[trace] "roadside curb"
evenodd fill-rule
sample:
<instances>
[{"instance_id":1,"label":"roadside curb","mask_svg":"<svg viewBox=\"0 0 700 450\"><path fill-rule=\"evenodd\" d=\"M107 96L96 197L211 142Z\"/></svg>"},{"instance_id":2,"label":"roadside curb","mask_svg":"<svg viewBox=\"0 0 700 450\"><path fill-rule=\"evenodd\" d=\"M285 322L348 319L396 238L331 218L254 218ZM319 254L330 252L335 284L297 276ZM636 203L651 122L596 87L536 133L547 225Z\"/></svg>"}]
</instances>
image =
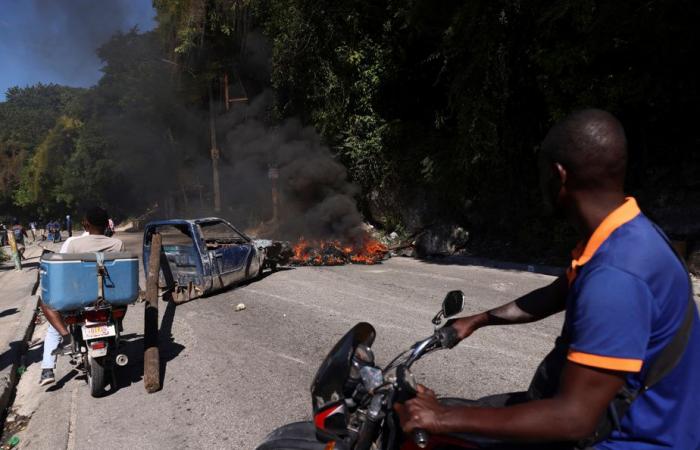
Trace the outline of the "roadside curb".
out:
<instances>
[{"instance_id":1,"label":"roadside curb","mask_svg":"<svg viewBox=\"0 0 700 450\"><path fill-rule=\"evenodd\" d=\"M529 263L519 263L504 261L494 260L486 258L470 256L454 255L450 256L427 258L416 258L419 260L440 264L453 264L478 266L503 270L509 270L535 273L553 276L557 276L561 275L565 272L565 268L556 266L542 265Z\"/></svg>"},{"instance_id":2,"label":"roadside curb","mask_svg":"<svg viewBox=\"0 0 700 450\"><path fill-rule=\"evenodd\" d=\"M15 388L20 376L18 372L22 362L22 355L27 351L27 344L33 334L36 311L38 304L38 297L33 295L27 295L22 300L22 304L26 306L21 309L21 316L18 322L13 340L11 342L18 343L9 349L12 364L0 370L0 416L4 423L5 413L7 408L11 403Z\"/></svg>"}]
</instances>

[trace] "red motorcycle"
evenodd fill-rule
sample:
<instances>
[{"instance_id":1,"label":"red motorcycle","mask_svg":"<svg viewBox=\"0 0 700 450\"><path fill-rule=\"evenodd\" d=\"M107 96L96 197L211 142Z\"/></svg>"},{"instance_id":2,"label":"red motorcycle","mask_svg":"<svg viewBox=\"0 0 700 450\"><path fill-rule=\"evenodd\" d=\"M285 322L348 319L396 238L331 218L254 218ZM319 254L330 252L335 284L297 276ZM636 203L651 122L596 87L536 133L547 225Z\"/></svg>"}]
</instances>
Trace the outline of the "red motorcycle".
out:
<instances>
[{"instance_id":1,"label":"red motorcycle","mask_svg":"<svg viewBox=\"0 0 700 450\"><path fill-rule=\"evenodd\" d=\"M371 348L376 335L374 328L368 323L359 323L340 339L322 363L311 385L313 412L313 422L298 422L283 426L269 434L256 450L407 450L430 449L437 450L487 448L507 448L506 444L487 439L463 435L428 435L424 430L415 430L412 436L404 436L393 406L397 403L402 403L416 395L416 381L410 370L411 366L425 355L438 349L449 349L458 343L458 337L453 327L438 328L444 318L452 317L462 311L465 297L461 291L452 291L447 294L441 309L433 319L436 329L433 335L416 343L408 350L400 354L383 369L375 365L374 358Z\"/></svg>"}]
</instances>

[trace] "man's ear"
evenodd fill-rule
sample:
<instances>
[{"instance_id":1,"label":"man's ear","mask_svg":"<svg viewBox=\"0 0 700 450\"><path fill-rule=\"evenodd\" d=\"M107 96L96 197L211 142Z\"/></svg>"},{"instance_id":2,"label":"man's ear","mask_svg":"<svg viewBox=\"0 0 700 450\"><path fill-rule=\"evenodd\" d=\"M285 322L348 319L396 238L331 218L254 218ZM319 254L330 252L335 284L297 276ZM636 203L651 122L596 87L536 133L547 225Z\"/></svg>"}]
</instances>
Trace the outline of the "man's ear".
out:
<instances>
[{"instance_id":1,"label":"man's ear","mask_svg":"<svg viewBox=\"0 0 700 450\"><path fill-rule=\"evenodd\" d=\"M566 186L567 178L567 172L565 168L559 163L553 163L553 168L554 176L559 179L561 186Z\"/></svg>"}]
</instances>

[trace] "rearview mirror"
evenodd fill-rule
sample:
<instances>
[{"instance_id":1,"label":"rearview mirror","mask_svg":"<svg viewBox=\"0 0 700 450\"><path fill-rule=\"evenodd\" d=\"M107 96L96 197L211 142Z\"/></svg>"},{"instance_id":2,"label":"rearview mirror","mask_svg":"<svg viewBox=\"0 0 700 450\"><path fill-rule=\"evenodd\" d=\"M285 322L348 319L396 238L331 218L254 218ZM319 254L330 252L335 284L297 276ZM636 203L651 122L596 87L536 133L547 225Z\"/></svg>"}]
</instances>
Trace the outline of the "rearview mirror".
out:
<instances>
[{"instance_id":1,"label":"rearview mirror","mask_svg":"<svg viewBox=\"0 0 700 450\"><path fill-rule=\"evenodd\" d=\"M443 301L442 308L435 316L432 320L432 323L436 326L440 325L442 318L448 318L457 314L463 310L464 302L464 293L460 290L449 291L448 293Z\"/></svg>"},{"instance_id":2,"label":"rearview mirror","mask_svg":"<svg viewBox=\"0 0 700 450\"><path fill-rule=\"evenodd\" d=\"M464 305L464 293L460 290L449 291L448 293L443 301L442 308L442 313L443 317L448 318L455 315L460 313L463 309Z\"/></svg>"}]
</instances>

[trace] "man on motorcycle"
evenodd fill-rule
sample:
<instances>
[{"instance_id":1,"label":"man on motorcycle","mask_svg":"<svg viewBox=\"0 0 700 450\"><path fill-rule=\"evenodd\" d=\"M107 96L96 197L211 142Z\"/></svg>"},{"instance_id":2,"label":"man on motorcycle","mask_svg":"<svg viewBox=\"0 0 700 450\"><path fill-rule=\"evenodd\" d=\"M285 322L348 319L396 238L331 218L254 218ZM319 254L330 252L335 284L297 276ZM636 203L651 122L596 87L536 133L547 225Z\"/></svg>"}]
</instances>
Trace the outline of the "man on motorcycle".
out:
<instances>
[{"instance_id":1,"label":"man on motorcycle","mask_svg":"<svg viewBox=\"0 0 700 450\"><path fill-rule=\"evenodd\" d=\"M641 213L634 199L623 194L627 156L626 139L622 126L611 114L598 110L582 110L571 115L553 127L543 142L540 160L541 180L546 200L575 226L582 238L567 273L550 284L491 311L454 320L451 324L462 340L483 326L529 323L566 310L564 326L555 350L543 361L527 393L499 395L476 402L439 401L431 390L421 387L418 396L397 408L404 430L423 429L433 433L468 433L515 441L564 442L567 448L594 446L600 449L700 448L700 326L687 272L658 228ZM654 383L648 382L659 358L669 370ZM605 429L600 424L612 420L613 425Z\"/></svg>"},{"instance_id":2,"label":"man on motorcycle","mask_svg":"<svg viewBox=\"0 0 700 450\"><path fill-rule=\"evenodd\" d=\"M69 238L61 248L60 253L124 252L124 243L118 239L104 236L104 232L108 224L108 214L103 208L93 207L86 211L82 223L87 233L81 236ZM69 354L72 350L72 339L60 313L51 309L42 302L41 307L43 312L49 323L45 337L40 381L41 385L49 384L55 381L54 371L57 354Z\"/></svg>"}]
</instances>

